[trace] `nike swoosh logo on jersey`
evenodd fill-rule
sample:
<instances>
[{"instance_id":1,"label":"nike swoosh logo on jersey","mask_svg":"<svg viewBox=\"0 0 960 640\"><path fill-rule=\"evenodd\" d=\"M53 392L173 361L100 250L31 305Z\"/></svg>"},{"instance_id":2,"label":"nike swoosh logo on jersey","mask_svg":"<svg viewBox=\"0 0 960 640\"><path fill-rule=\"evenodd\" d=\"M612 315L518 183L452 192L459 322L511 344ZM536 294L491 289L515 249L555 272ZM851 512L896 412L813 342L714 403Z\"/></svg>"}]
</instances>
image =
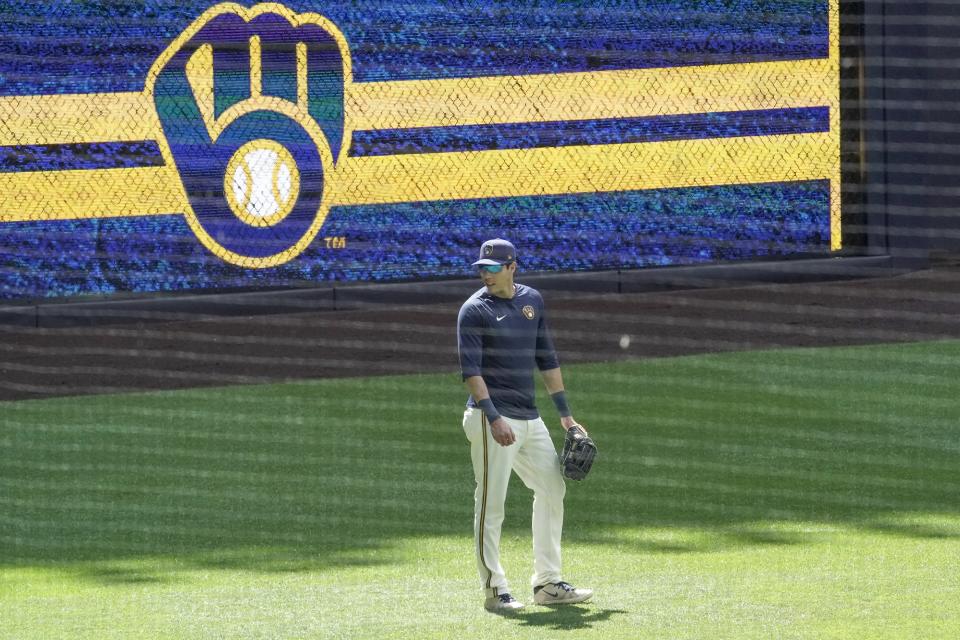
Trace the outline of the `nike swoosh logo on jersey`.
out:
<instances>
[{"instance_id":1,"label":"nike swoosh logo on jersey","mask_svg":"<svg viewBox=\"0 0 960 640\"><path fill-rule=\"evenodd\" d=\"M506 318L508 314L506 314L502 316L499 316L495 319L499 322Z\"/></svg>"}]
</instances>

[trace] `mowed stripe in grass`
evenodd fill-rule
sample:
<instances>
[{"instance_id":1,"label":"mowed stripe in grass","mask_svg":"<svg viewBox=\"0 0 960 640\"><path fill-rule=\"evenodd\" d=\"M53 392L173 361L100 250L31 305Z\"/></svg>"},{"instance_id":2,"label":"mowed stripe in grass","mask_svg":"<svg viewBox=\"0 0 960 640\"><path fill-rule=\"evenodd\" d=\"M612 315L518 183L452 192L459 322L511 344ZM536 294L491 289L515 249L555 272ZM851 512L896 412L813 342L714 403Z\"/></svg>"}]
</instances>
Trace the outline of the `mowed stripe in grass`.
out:
<instances>
[{"instance_id":1,"label":"mowed stripe in grass","mask_svg":"<svg viewBox=\"0 0 960 640\"><path fill-rule=\"evenodd\" d=\"M563 369L576 416L588 425L602 450L592 477L569 487L566 555L572 578L600 588L593 606L560 611L531 607L518 619L492 619L482 611L473 573L471 530L473 481L467 445L459 424L465 394L456 375L408 376L0 403L0 616L11 637L312 637L540 637L548 629L573 629L600 637L844 637L844 629L857 629L857 637L935 637L958 624L960 525L960 341L854 348L768 351L572 366ZM529 569L529 495L516 480L508 502L504 544L508 572L522 597ZM430 606L405 606L407 592ZM542 412L556 425L552 406Z\"/></svg>"},{"instance_id":2,"label":"mowed stripe in grass","mask_svg":"<svg viewBox=\"0 0 960 640\"><path fill-rule=\"evenodd\" d=\"M653 507L643 515L647 522L707 524L759 518L859 520L890 510L955 511L960 505L960 405L957 385L960 363L955 342L877 347L776 351L647 361L638 372L629 365L598 365L576 369L578 390L596 404L591 417L601 431L614 424L618 437L612 480L644 491L634 492L636 503Z\"/></svg>"}]
</instances>

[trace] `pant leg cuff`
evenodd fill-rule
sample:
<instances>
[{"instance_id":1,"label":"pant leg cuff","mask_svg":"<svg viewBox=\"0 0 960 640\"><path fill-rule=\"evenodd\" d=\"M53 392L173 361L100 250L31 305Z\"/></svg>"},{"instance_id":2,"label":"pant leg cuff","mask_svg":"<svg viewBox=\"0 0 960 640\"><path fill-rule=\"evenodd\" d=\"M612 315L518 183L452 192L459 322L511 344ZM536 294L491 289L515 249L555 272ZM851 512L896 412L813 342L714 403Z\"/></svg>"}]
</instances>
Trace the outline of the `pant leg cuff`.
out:
<instances>
[{"instance_id":1,"label":"pant leg cuff","mask_svg":"<svg viewBox=\"0 0 960 640\"><path fill-rule=\"evenodd\" d=\"M535 589L538 587L543 586L547 584L554 584L563 580L558 576L551 576L546 578L536 577L531 580L531 588Z\"/></svg>"},{"instance_id":2,"label":"pant leg cuff","mask_svg":"<svg viewBox=\"0 0 960 640\"><path fill-rule=\"evenodd\" d=\"M502 594L509 593L509 590L507 586L503 586L499 587L488 588L484 589L485 597L489 598L493 597L497 597Z\"/></svg>"}]
</instances>

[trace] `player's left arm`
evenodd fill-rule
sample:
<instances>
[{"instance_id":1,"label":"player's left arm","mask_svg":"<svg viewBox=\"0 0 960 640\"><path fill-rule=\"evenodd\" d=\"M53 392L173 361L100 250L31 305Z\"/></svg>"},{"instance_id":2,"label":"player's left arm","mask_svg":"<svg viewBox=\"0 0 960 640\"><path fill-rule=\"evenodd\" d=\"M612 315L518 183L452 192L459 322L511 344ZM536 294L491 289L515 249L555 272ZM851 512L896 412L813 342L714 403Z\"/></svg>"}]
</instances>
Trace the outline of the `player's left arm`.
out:
<instances>
[{"instance_id":1,"label":"player's left arm","mask_svg":"<svg viewBox=\"0 0 960 640\"><path fill-rule=\"evenodd\" d=\"M560 368L556 367L557 368L540 371L545 385L560 415L561 426L566 430L574 425L578 424L574 418L568 404L566 397L565 389Z\"/></svg>"},{"instance_id":2,"label":"player's left arm","mask_svg":"<svg viewBox=\"0 0 960 640\"><path fill-rule=\"evenodd\" d=\"M555 347L548 327L545 310L541 304L537 337L536 354L536 360L546 387L557 409L560 416L561 425L565 431L577 423L573 416L567 400L563 379Z\"/></svg>"}]
</instances>

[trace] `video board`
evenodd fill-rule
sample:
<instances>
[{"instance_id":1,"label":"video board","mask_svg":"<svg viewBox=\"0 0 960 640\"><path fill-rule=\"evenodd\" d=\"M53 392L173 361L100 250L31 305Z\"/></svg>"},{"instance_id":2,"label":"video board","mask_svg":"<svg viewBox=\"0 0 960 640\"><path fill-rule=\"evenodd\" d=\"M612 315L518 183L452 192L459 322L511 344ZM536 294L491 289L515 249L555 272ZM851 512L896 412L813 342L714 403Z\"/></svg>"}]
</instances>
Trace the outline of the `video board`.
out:
<instances>
[{"instance_id":1,"label":"video board","mask_svg":"<svg viewBox=\"0 0 960 640\"><path fill-rule=\"evenodd\" d=\"M469 275L478 245L487 237L507 237L518 246L524 270L540 272L624 269L802 255L827 255L841 248L838 0L679 0L597 1L357 3L338 0L245 5L194 0L4 4L0 14L0 298L22 299L120 293L279 287L329 281L400 281Z\"/></svg>"}]
</instances>

